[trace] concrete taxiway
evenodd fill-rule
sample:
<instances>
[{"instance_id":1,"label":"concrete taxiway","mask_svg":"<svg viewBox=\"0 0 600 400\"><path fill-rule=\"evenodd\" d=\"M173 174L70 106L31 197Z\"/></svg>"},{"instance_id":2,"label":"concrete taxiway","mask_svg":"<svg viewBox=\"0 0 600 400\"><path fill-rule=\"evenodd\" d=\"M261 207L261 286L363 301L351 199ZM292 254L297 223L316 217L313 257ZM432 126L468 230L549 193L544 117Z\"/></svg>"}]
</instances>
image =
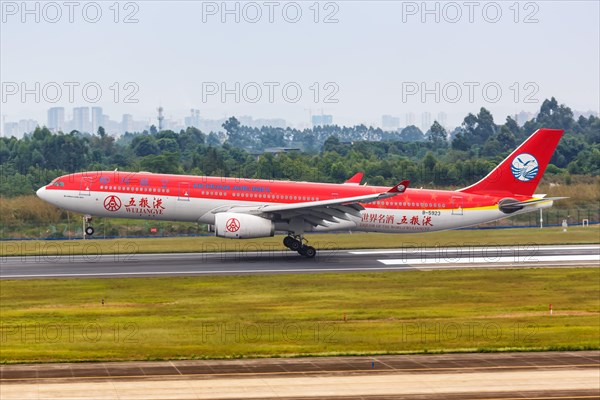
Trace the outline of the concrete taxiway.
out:
<instances>
[{"instance_id":1,"label":"concrete taxiway","mask_svg":"<svg viewBox=\"0 0 600 400\"><path fill-rule=\"evenodd\" d=\"M11 365L0 366L0 396L3 400L28 398L41 399L75 398L80 399L210 399L307 399L322 398L355 399L588 399L600 397L600 351L584 351L579 352L500 353L355 357L331 357L276 359L101 363Z\"/></svg>"},{"instance_id":2,"label":"concrete taxiway","mask_svg":"<svg viewBox=\"0 0 600 400\"><path fill-rule=\"evenodd\" d=\"M524 245L520 246L502 246L431 248L407 247L402 249L334 250L321 249L315 259L307 259L291 252L282 250L208 253L97 255L79 255L57 256L51 253L36 256L0 257L0 279L111 277L215 275L295 273L374 271L400 271L475 268L530 268L583 266L600 267L600 245L575 245L553 246Z\"/></svg>"}]
</instances>

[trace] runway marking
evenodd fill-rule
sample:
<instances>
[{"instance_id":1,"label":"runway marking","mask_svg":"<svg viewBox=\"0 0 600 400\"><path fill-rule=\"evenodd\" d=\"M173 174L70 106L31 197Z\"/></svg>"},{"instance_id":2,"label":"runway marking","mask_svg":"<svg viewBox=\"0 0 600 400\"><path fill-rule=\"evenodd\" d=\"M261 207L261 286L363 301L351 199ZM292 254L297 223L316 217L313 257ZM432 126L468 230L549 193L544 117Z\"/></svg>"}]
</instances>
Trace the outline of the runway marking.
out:
<instances>
[{"instance_id":1,"label":"runway marking","mask_svg":"<svg viewBox=\"0 0 600 400\"><path fill-rule=\"evenodd\" d=\"M318 268L296 269L281 269L247 270L212 270L190 271L158 271L124 272L102 273L75 273L53 274L10 275L4 275L0 274L0 278L4 279L13 278L20 278L67 277L78 277L115 276L129 276L152 275L174 275L197 274L231 274L254 273L269 273L310 272L326 272L353 271L368 272L369 270L386 271L404 270L408 267L369 267L367 271L364 267L348 268L349 267L340 268Z\"/></svg>"},{"instance_id":2,"label":"runway marking","mask_svg":"<svg viewBox=\"0 0 600 400\"><path fill-rule=\"evenodd\" d=\"M579 261L598 261L600 264L600 255L593 254L589 255L565 255L543 256L524 256L520 261L518 256L496 257L492 256L488 257L467 257L454 259L450 258L428 259L380 259L378 261L386 265L398 265L402 264L407 265L449 264L483 264L487 263L491 264L506 263L521 264L525 263L528 264L544 262Z\"/></svg>"},{"instance_id":3,"label":"runway marking","mask_svg":"<svg viewBox=\"0 0 600 400\"><path fill-rule=\"evenodd\" d=\"M466 251L511 251L517 255L527 257L529 253L537 251L554 250L600 250L600 246L596 245L562 246L551 246L531 244L525 244L521 246L501 246L491 244L487 245L468 245L452 247L408 247L401 249L372 249L358 250L336 249L326 249L322 251L338 251L342 254L361 255L394 254L403 254L416 255L415 250L422 254L446 252L458 253ZM12 256L8 255L0 257L0 262L4 263L13 261L20 262L27 262L29 258L35 261L40 258L46 257L57 261L64 258L80 261L88 261L93 258L93 262L100 262L105 259L111 259L115 257L135 257L157 259L211 257L217 257L225 255L237 256L247 256L251 255L260 256L266 253L279 252L283 255L296 256L292 252L282 249L270 249L272 250L240 252L239 251L223 252L171 253L107 254L75 254L61 255L37 254ZM132 262L141 260L130 260Z\"/></svg>"},{"instance_id":4,"label":"runway marking","mask_svg":"<svg viewBox=\"0 0 600 400\"><path fill-rule=\"evenodd\" d=\"M521 246L499 246L492 244L486 246L476 245L469 245L453 247L441 247L437 248L427 247L411 247L409 246L403 249L384 249L364 250L348 251L349 254L358 255L394 254L415 254L414 251L417 250L421 253L436 253L444 251L457 252L465 251L466 249L475 251L479 250L484 251L502 251L529 252L539 250L585 250L596 249L600 250L600 246L596 245L566 246L550 246L530 244L525 244ZM533 250L532 250L531 246L538 246Z\"/></svg>"},{"instance_id":5,"label":"runway marking","mask_svg":"<svg viewBox=\"0 0 600 400\"><path fill-rule=\"evenodd\" d=\"M449 371L480 371L510 369L542 369L546 368L553 369L584 367L598 367L600 364L595 363L593 364L572 364L550 365L487 366L475 367L450 367L428 368L405 368L397 369L390 367L392 369L367 369L345 370L293 371L251 372L207 373L198 373L184 374L178 371L180 375L174 374L140 375L79 376L59 377L25 378L6 378L0 379L0 382L11 381L36 380L66 380L89 379L128 379L151 378L188 377L229 376L285 375L303 375L356 372L361 373L368 373L414 372Z\"/></svg>"},{"instance_id":6,"label":"runway marking","mask_svg":"<svg viewBox=\"0 0 600 400\"><path fill-rule=\"evenodd\" d=\"M414 267L403 262L398 262L398 264L406 264L402 267L361 267L351 268L347 267L337 268L317 268L295 269L276 269L254 270L213 270L191 271L151 271L129 272L87 273L38 274L11 275L7 275L0 273L0 279L25 278L49 278L72 277L95 277L136 276L175 275L223 275L246 274L277 273L333 272L349 272L354 271L358 272L389 271L423 270L427 269L432 270L463 269L498 269L502 268L511 269L516 269L539 268L540 266L533 263L528 266L520 265L515 267L513 263L496 265L495 263L489 265L477 266L470 265L449 267ZM557 264L548 266L552 268L565 267L575 267L579 268L588 267L598 267L594 264L586 265L578 265ZM377 260L383 263L389 260Z\"/></svg>"}]
</instances>

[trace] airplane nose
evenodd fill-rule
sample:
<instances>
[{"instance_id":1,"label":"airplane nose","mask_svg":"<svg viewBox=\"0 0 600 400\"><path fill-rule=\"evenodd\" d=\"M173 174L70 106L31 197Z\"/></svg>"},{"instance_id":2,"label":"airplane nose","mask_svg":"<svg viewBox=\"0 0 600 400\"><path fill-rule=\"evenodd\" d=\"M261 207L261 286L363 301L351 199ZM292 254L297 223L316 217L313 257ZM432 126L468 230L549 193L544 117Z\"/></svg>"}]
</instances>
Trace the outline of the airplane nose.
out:
<instances>
[{"instance_id":1,"label":"airplane nose","mask_svg":"<svg viewBox=\"0 0 600 400\"><path fill-rule=\"evenodd\" d=\"M40 199L45 200L46 200L46 189L44 186L40 188L36 191L36 194Z\"/></svg>"}]
</instances>

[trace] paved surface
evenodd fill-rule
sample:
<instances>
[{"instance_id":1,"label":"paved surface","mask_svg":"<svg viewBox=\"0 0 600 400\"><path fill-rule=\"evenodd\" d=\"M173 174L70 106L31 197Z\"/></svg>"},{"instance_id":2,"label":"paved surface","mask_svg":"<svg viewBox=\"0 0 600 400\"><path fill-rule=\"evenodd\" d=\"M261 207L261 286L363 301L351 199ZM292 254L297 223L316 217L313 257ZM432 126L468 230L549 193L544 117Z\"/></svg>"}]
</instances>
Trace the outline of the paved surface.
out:
<instances>
[{"instance_id":1,"label":"paved surface","mask_svg":"<svg viewBox=\"0 0 600 400\"><path fill-rule=\"evenodd\" d=\"M600 266L600 245L564 246L540 246L526 245L515 247L501 247L417 248L369 250L321 250L315 259L306 259L288 251L212 253L156 254L54 256L50 247L47 255L22 257L0 257L0 279L46 278L67 277L115 277L213 275L336 272L367 271L391 271L475 268L534 268L545 267Z\"/></svg>"},{"instance_id":2,"label":"paved surface","mask_svg":"<svg viewBox=\"0 0 600 400\"><path fill-rule=\"evenodd\" d=\"M532 399L600 398L600 351L578 352L502 353L360 357L339 357L280 359L102 363L68 364L0 365L0 399L40 399L57 398L98 399L128 399L141 398L164 399L201 399L210 398L233 399L249 398L280 399L303 399L326 398L349 399L475 399L509 398Z\"/></svg>"}]
</instances>

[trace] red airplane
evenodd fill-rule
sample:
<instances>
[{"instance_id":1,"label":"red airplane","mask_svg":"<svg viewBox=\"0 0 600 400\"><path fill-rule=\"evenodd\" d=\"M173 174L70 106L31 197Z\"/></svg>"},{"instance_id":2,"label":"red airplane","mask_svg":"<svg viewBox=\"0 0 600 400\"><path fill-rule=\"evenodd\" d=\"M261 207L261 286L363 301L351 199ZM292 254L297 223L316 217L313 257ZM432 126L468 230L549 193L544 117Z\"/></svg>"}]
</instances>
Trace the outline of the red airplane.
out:
<instances>
[{"instance_id":1,"label":"red airplane","mask_svg":"<svg viewBox=\"0 0 600 400\"><path fill-rule=\"evenodd\" d=\"M241 239L273 236L276 231L288 232L282 243L290 249L310 258L316 255L316 249L308 244L304 236L306 232L347 230L394 233L411 233L455 229L479 224L552 206L555 199L533 194L562 135L562 130L540 129L534 133L485 177L475 184L455 191L419 189L408 189L409 181L404 180L392 187L383 187L360 185L363 176L360 172L342 184L247 179L231 177L217 177L159 174L143 172L97 171L76 173L62 176L36 191L40 198L61 208L84 214L87 222L85 233L91 236L95 231L90 224L92 217L128 218L198 222L213 225L217 237Z\"/></svg>"}]
</instances>

